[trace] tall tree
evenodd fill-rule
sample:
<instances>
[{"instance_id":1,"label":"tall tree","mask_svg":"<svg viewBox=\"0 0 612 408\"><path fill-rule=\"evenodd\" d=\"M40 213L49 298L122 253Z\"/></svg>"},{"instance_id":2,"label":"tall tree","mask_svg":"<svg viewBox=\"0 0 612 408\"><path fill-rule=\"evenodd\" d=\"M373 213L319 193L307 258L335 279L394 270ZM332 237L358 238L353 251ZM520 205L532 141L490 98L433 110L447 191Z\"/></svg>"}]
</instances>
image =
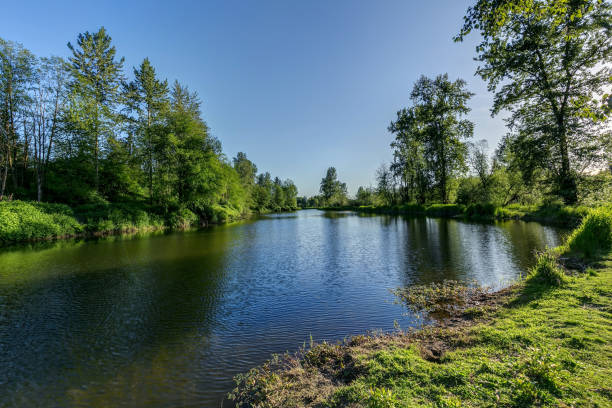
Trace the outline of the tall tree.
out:
<instances>
[{"instance_id":1,"label":"tall tree","mask_svg":"<svg viewBox=\"0 0 612 408\"><path fill-rule=\"evenodd\" d=\"M482 189L486 191L489 186L491 176L488 152L487 154L488 145L487 140L483 139L470 145L470 152L469 161L472 168L478 178L479 178Z\"/></svg>"},{"instance_id":2,"label":"tall tree","mask_svg":"<svg viewBox=\"0 0 612 408\"><path fill-rule=\"evenodd\" d=\"M115 131L117 117L115 109L119 101L119 89L122 82L122 70L124 59L116 60L116 50L104 27L94 33L86 32L78 35L76 46L68 42L68 48L73 52L69 60L73 79L71 84L72 92L71 118L77 130L88 139L85 144L93 144L93 157L95 173L95 190L99 191L99 166L101 149L106 137L112 137Z\"/></svg>"},{"instance_id":3,"label":"tall tree","mask_svg":"<svg viewBox=\"0 0 612 408\"><path fill-rule=\"evenodd\" d=\"M250 207L254 207L255 205L253 194L257 170L257 166L251 161L247 157L246 153L242 152L238 152L236 156L232 160L234 169L238 173L243 187L248 197Z\"/></svg>"},{"instance_id":4,"label":"tall tree","mask_svg":"<svg viewBox=\"0 0 612 408\"><path fill-rule=\"evenodd\" d=\"M460 171L464 169L467 152L467 147L464 141L473 135L473 123L463 118L470 110L466 104L473 94L466 90L466 81L459 79L453 82L449 80L447 73L432 79L422 76L415 84L411 94L412 107L399 111L397 120L391 124L389 129L398 135L399 141L403 145L413 145L418 146L407 150L413 154L416 147L421 148L428 166L432 173L439 192L439 199L444 203L448 202L449 181ZM407 163L413 163L413 160L406 160Z\"/></svg>"},{"instance_id":5,"label":"tall tree","mask_svg":"<svg viewBox=\"0 0 612 408\"><path fill-rule=\"evenodd\" d=\"M329 167L324 178L322 178L320 185L320 191L327 205L331 205L342 204L346 200L347 192L347 188L346 184L339 181L337 177L337 170L333 167Z\"/></svg>"},{"instance_id":6,"label":"tall tree","mask_svg":"<svg viewBox=\"0 0 612 408\"><path fill-rule=\"evenodd\" d=\"M395 139L391 144L393 151L393 161L390 167L393 176L400 181L400 194L403 201L409 202L416 201L423 204L426 200L431 181L431 172L428 168L425 156L424 144L421 139L420 128L420 123L415 116L415 110L411 109L403 109L397 113L397 120L390 125L388 129L391 133L395 134ZM387 201L389 197L385 196Z\"/></svg>"},{"instance_id":7,"label":"tall tree","mask_svg":"<svg viewBox=\"0 0 612 408\"><path fill-rule=\"evenodd\" d=\"M569 204L575 203L578 197L576 178L580 170L601 166L605 158L600 140L605 128L601 122L605 117L605 111L598 99L612 76L612 6L610 2L598 0L478 0L467 12L464 25L456 40L461 41L473 30L479 31L483 39L476 49L480 65L476 71L495 93L492 115L508 108L511 114L509 122L514 134L508 146L516 152L515 157L524 159L524 166L534 166L547 169L553 175L556 192Z\"/></svg>"},{"instance_id":8,"label":"tall tree","mask_svg":"<svg viewBox=\"0 0 612 408\"><path fill-rule=\"evenodd\" d=\"M17 189L17 180L15 172L15 163L17 159L19 135L18 129L25 118L26 111L31 101L30 91L35 75L36 57L20 44L0 39L0 160L1 164L0 185L0 200L5 194L8 175L12 173L14 188ZM23 153L27 155L25 149Z\"/></svg>"},{"instance_id":9,"label":"tall tree","mask_svg":"<svg viewBox=\"0 0 612 408\"><path fill-rule=\"evenodd\" d=\"M167 110L169 101L168 88L167 80L161 80L156 77L155 69L151 64L148 58L145 58L139 67L133 69L134 76L134 80L124 86L124 92L126 103L130 109L136 113L136 131L138 135L138 143L141 148L141 153L144 159L144 166L148 182L149 198L152 202L153 194L154 152L153 143L154 131L153 127L159 125L163 118L163 113Z\"/></svg>"},{"instance_id":10,"label":"tall tree","mask_svg":"<svg viewBox=\"0 0 612 408\"><path fill-rule=\"evenodd\" d=\"M59 131L61 118L66 99L66 87L68 79L68 72L65 61L59 57L42 58L37 69L37 79L33 89L32 126L34 171L36 178L37 201L42 201L45 178L52 153L53 145Z\"/></svg>"},{"instance_id":11,"label":"tall tree","mask_svg":"<svg viewBox=\"0 0 612 408\"><path fill-rule=\"evenodd\" d=\"M383 163L379 167L376 172L376 176L377 186L376 190L378 194L386 205L393 205L396 201L396 186L395 179L393 173L387 165Z\"/></svg>"}]
</instances>

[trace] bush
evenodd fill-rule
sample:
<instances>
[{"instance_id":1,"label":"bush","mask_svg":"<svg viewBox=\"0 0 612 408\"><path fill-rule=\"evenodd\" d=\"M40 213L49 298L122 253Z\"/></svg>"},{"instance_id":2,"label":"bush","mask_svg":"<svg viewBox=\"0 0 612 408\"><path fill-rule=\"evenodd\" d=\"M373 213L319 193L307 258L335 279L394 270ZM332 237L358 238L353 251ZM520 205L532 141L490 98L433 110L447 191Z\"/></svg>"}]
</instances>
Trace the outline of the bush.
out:
<instances>
[{"instance_id":1,"label":"bush","mask_svg":"<svg viewBox=\"0 0 612 408\"><path fill-rule=\"evenodd\" d=\"M197 225L199 220L198 216L188 209L183 207L174 212L170 214L168 221L169 227L177 229L186 229Z\"/></svg>"},{"instance_id":2,"label":"bush","mask_svg":"<svg viewBox=\"0 0 612 408\"><path fill-rule=\"evenodd\" d=\"M426 215L431 216L439 216L448 217L457 216L463 214L464 210L464 206L457 204L433 204L427 207L425 211Z\"/></svg>"},{"instance_id":3,"label":"bush","mask_svg":"<svg viewBox=\"0 0 612 408\"><path fill-rule=\"evenodd\" d=\"M465 211L465 215L469 218L488 218L496 216L496 208L494 204L488 203L474 203L476 204L471 204L467 207Z\"/></svg>"},{"instance_id":4,"label":"bush","mask_svg":"<svg viewBox=\"0 0 612 408\"><path fill-rule=\"evenodd\" d=\"M552 250L548 250L538 254L536 264L529 272L528 280L531 280L551 286L560 286L564 284L566 280L565 275L558 265L557 258Z\"/></svg>"},{"instance_id":5,"label":"bush","mask_svg":"<svg viewBox=\"0 0 612 408\"><path fill-rule=\"evenodd\" d=\"M86 204L75 208L76 217L87 225L86 227L89 232L102 232L125 231L147 228L158 228L163 226L163 219L152 212L147 210L143 205L130 203L117 203L111 204L99 203L97 204Z\"/></svg>"},{"instance_id":6,"label":"bush","mask_svg":"<svg viewBox=\"0 0 612 408\"><path fill-rule=\"evenodd\" d=\"M591 258L603 253L604 254L612 250L612 207L603 207L597 209L591 210L583 220L580 226L572 232L568 239L566 246L569 251L580 254L587 258Z\"/></svg>"},{"instance_id":7,"label":"bush","mask_svg":"<svg viewBox=\"0 0 612 408\"><path fill-rule=\"evenodd\" d=\"M3 243L42 239L73 235L82 232L83 228L80 223L76 220L72 214L72 210L67 206L59 204L52 204L32 203L21 201L0 201L0 241Z\"/></svg>"}]
</instances>

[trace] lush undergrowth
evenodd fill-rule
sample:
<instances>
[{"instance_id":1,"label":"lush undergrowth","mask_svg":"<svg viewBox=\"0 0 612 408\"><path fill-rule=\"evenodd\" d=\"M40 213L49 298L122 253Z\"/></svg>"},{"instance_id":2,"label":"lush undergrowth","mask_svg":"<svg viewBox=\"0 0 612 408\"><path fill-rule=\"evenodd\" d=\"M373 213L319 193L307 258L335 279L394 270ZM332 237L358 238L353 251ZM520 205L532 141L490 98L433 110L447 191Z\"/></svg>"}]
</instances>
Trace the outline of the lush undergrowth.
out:
<instances>
[{"instance_id":1,"label":"lush undergrowth","mask_svg":"<svg viewBox=\"0 0 612 408\"><path fill-rule=\"evenodd\" d=\"M294 356L278 357L236 379L238 385L232 394L239 407L464 407L489 406L514 407L548 406L605 407L612 406L612 256L612 209L600 209L589 213L564 246L542 253L525 280L498 294L497 302L484 302L477 308L464 309L459 323L428 327L418 331L354 337L340 344L317 344ZM427 291L425 297L410 291L401 299L422 309L431 299L463 297L464 292L450 286ZM597 261L587 266L587 257L580 259L578 270L570 270L561 265L571 256L585 256Z\"/></svg>"},{"instance_id":2,"label":"lush undergrowth","mask_svg":"<svg viewBox=\"0 0 612 408\"><path fill-rule=\"evenodd\" d=\"M364 213L440 217L460 217L477 220L497 220L518 219L528 221L534 221L571 227L578 225L584 216L589 212L590 208L585 206L566 206L557 204L539 205L525 205L513 204L503 207L496 206L489 203L479 203L466 206L459 204L432 204L428 205L412 204L407 204L392 206L359 206L331 207L319 208L323 210L350 210Z\"/></svg>"},{"instance_id":3,"label":"lush undergrowth","mask_svg":"<svg viewBox=\"0 0 612 408\"><path fill-rule=\"evenodd\" d=\"M11 243L89 235L152 231L168 228L173 229L183 229L210 224L219 224L235 221L246 216L235 209L218 205L208 208L199 216L184 207L162 215L152 207L139 203L106 203L82 205L74 208L61 204L40 203L15 200L13 201L0 201L0 245L6 245Z\"/></svg>"},{"instance_id":4,"label":"lush undergrowth","mask_svg":"<svg viewBox=\"0 0 612 408\"><path fill-rule=\"evenodd\" d=\"M77 221L71 208L65 205L59 204L33 203L29 202L15 201L8 202L4 201L0 201L0 243L23 241L39 239L50 237L72 236L83 232L84 228L82 224Z\"/></svg>"}]
</instances>

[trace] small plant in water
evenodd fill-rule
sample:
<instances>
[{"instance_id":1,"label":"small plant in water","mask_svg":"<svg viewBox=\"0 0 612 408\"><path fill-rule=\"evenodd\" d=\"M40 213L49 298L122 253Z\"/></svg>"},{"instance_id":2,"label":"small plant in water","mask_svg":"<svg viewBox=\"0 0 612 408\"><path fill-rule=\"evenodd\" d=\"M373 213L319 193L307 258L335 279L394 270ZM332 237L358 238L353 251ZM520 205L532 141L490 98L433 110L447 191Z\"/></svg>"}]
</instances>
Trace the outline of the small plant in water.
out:
<instances>
[{"instance_id":1,"label":"small plant in water","mask_svg":"<svg viewBox=\"0 0 612 408\"><path fill-rule=\"evenodd\" d=\"M452 280L445 280L442 282L423 285L414 285L409 287L396 289L392 291L397 297L399 302L404 304L416 314L426 312L434 317L450 315L464 309L475 299L482 295L486 294L489 290L476 284L468 284Z\"/></svg>"}]
</instances>

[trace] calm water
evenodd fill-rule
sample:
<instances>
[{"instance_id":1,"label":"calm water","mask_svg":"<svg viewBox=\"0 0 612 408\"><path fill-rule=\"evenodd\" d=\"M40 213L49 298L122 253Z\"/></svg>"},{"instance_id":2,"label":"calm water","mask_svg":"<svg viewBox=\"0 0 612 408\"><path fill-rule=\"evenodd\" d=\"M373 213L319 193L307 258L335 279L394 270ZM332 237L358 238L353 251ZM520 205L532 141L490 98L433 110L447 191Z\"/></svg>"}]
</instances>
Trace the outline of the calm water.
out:
<instances>
[{"instance_id":1,"label":"calm water","mask_svg":"<svg viewBox=\"0 0 612 408\"><path fill-rule=\"evenodd\" d=\"M312 336L316 340L334 340L373 329L392 330L395 319L404 328L416 323L396 304L388 289L404 285L449 279L476 280L485 285L496 285L514 279L532 263L534 249L559 244L559 231L533 223L514 222L479 224L440 219L414 219L309 211L265 217L259 220L193 232L51 244L41 248L22 248L0 251L0 407L217 407L233 385L232 376L264 361L271 353L297 349Z\"/></svg>"}]
</instances>

